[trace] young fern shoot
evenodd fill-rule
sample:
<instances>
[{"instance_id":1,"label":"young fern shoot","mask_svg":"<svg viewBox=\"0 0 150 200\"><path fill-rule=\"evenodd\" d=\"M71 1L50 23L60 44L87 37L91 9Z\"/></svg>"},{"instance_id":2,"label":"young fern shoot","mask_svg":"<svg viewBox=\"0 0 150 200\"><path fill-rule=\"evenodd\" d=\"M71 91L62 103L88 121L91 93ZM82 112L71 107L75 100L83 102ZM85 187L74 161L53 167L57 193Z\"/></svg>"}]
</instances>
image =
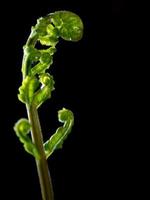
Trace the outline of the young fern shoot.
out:
<instances>
[{"instance_id":1,"label":"young fern shoot","mask_svg":"<svg viewBox=\"0 0 150 200\"><path fill-rule=\"evenodd\" d=\"M83 24L79 16L69 11L58 11L47 15L47 16L39 18L36 25L32 27L31 32L28 38L26 43L23 48L24 52L22 64L22 75L23 77L22 84L19 89L18 99L25 104L27 112L28 119L22 118L15 124L14 129L21 143L23 143L24 149L30 154L35 157L39 179L41 190L43 200L54 200L53 190L50 175L47 163L47 158L57 149L62 148L63 143L66 138L71 131L72 127L74 123L74 117L72 112L68 109L64 108L58 112L58 120L64 124L57 129L55 133L44 143L38 113L38 109L47 99L51 98L51 94L54 89L54 81L53 77L48 70L53 62L53 56L56 51L56 46L60 38L61 38L67 41L71 41L75 42L81 39L83 34ZM39 49L35 47L37 43L47 46L47 48Z\"/></svg>"}]
</instances>

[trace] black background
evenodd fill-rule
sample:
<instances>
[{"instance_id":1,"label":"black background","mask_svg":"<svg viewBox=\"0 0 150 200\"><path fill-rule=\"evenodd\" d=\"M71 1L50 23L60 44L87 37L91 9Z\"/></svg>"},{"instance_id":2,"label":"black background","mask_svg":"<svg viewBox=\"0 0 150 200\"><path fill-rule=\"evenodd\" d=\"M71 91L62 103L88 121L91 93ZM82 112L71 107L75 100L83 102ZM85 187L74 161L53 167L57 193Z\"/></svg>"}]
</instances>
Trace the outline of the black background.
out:
<instances>
[{"instance_id":1,"label":"black background","mask_svg":"<svg viewBox=\"0 0 150 200\"><path fill-rule=\"evenodd\" d=\"M0 8L1 12L1 70L1 95L0 102L1 110L0 117L1 131L0 135L1 167L0 175L1 187L0 192L4 199L10 199L21 200L19 199L37 200L41 199L35 163L33 158L24 151L13 130L13 126L16 121L22 117L26 117L26 113L24 105L19 102L17 98L17 92L21 82L21 73L22 47L25 43L30 31L31 26L36 23L36 19L49 13L58 10L69 10L79 14L83 21L84 25L84 37L79 43L72 43L61 41L58 45L58 50L54 57L54 63L50 70L54 77L56 90L52 93L52 99L46 102L39 110L42 128L44 133L44 139L48 138L54 131L59 124L57 121L57 111L63 107L71 109L75 115L75 125L71 134L65 142L62 150L56 151L48 161L54 186L55 200L93 199L119 198L128 197L130 193L136 192L135 183L137 181L136 168L133 163L137 156L137 152L133 146L136 142L134 127L138 126L135 121L135 117L137 113L137 101L134 96L139 88L136 81L137 77L138 69L135 63L135 56L137 49L135 27L137 22L135 9L126 1L106 1L102 3L95 0L88 2L82 2L78 0L67 1L68 0L44 0L39 2L35 1L19 1L16 3L3 4ZM140 62L140 58L136 58L136 62Z\"/></svg>"}]
</instances>

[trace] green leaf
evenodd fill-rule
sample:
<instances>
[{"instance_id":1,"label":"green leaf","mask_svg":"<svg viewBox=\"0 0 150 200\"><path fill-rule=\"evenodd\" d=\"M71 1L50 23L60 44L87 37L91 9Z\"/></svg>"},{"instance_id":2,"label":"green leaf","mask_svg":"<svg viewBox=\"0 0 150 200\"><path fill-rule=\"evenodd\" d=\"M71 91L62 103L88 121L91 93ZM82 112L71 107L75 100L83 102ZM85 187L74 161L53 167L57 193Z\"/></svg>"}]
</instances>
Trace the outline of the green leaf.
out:
<instances>
[{"instance_id":1,"label":"green leaf","mask_svg":"<svg viewBox=\"0 0 150 200\"><path fill-rule=\"evenodd\" d=\"M37 108L39 108L43 103L44 102L51 97L51 92L55 89L54 87L54 83L53 76L52 76L47 73L43 74L42 74L38 77L40 77L39 81L40 81L42 85L40 89L36 92L33 100L33 105Z\"/></svg>"},{"instance_id":2,"label":"green leaf","mask_svg":"<svg viewBox=\"0 0 150 200\"><path fill-rule=\"evenodd\" d=\"M73 113L69 110L64 108L58 112L58 120L63 123L64 123L64 125L58 128L56 131L50 138L45 144L44 142L44 146L46 157L47 159L54 151L55 150L61 148L62 148L63 143L64 141L67 137L71 131L72 127L74 123L74 118Z\"/></svg>"},{"instance_id":3,"label":"green leaf","mask_svg":"<svg viewBox=\"0 0 150 200\"><path fill-rule=\"evenodd\" d=\"M55 47L58 42L58 41L57 37L53 36L45 35L47 36L43 36L39 37L39 40L42 45L50 46L54 46Z\"/></svg>"},{"instance_id":4,"label":"green leaf","mask_svg":"<svg viewBox=\"0 0 150 200\"><path fill-rule=\"evenodd\" d=\"M30 105L31 105L34 95L35 92L38 88L40 84L39 80L35 77L29 76L25 76L27 77L23 80L22 85L19 89L20 94L19 92L18 96L19 100L24 103Z\"/></svg>"},{"instance_id":5,"label":"green leaf","mask_svg":"<svg viewBox=\"0 0 150 200\"><path fill-rule=\"evenodd\" d=\"M37 50L37 49L32 46L23 45L25 46L23 48L24 52L24 56L23 60L22 69L23 77L26 77L26 75L32 75L30 74L31 68L33 63L39 61L39 60L41 56L41 52Z\"/></svg>"},{"instance_id":6,"label":"green leaf","mask_svg":"<svg viewBox=\"0 0 150 200\"><path fill-rule=\"evenodd\" d=\"M71 41L77 41L81 39L83 35L83 25L82 21L79 16L72 12L68 11L57 11L57 12L50 14L50 15L52 19L51 19L53 23L59 30L59 34L64 40Z\"/></svg>"},{"instance_id":7,"label":"green leaf","mask_svg":"<svg viewBox=\"0 0 150 200\"><path fill-rule=\"evenodd\" d=\"M32 66L31 72L31 76L35 76L37 74L41 74L45 73L46 69L48 69L53 62L52 56L48 53L46 52L42 52L41 56L38 63L33 67Z\"/></svg>"},{"instance_id":8,"label":"green leaf","mask_svg":"<svg viewBox=\"0 0 150 200\"><path fill-rule=\"evenodd\" d=\"M31 127L31 126L28 120L24 118L21 119L15 124L14 129L18 138L19 138L20 142L23 143L23 144L25 151L32 155L36 158L39 159L40 157L40 156L36 147L35 144L32 143L31 139L28 135L30 131Z\"/></svg>"}]
</instances>

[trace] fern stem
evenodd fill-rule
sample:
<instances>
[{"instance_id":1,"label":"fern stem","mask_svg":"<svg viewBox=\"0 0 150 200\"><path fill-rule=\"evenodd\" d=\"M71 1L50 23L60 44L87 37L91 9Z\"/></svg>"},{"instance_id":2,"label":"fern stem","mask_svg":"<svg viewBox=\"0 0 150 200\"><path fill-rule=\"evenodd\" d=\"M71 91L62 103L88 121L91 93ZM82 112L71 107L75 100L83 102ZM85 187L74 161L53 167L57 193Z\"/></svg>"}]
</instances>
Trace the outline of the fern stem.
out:
<instances>
[{"instance_id":1,"label":"fern stem","mask_svg":"<svg viewBox=\"0 0 150 200\"><path fill-rule=\"evenodd\" d=\"M37 109L33 106L28 107L27 105L27 110L28 116L32 129L31 133L33 142L36 146L40 154L40 159L36 159L36 163L39 180L41 189L42 199L43 200L54 200L54 197L52 184L51 177L49 171L47 162L43 146L43 140L41 128L39 118Z\"/></svg>"}]
</instances>

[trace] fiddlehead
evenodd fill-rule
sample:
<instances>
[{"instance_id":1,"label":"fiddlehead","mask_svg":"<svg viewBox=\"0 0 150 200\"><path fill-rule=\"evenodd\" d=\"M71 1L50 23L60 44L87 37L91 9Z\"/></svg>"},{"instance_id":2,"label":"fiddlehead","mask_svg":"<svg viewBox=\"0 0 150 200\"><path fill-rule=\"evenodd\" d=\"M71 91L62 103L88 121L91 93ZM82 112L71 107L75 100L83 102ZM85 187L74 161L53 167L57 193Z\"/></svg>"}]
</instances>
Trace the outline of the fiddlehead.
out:
<instances>
[{"instance_id":1,"label":"fiddlehead","mask_svg":"<svg viewBox=\"0 0 150 200\"><path fill-rule=\"evenodd\" d=\"M67 41L72 41L74 42L79 40L82 38L83 30L83 24L79 16L71 12L67 11L58 11L48 15L44 17L39 18L36 25L32 27L31 32L27 41L23 48L24 52L22 67L23 81L19 91L18 97L20 101L26 104L27 108L33 107L37 109L48 99L51 97L51 94L54 89L54 81L53 76L49 74L48 70L53 62L53 56L56 51L56 46L60 38L61 38ZM51 136L51 137L44 145L46 156L47 157L52 154L55 149L59 148L70 131L73 124L73 113L66 109L64 109L60 111L59 110L58 115L59 120L65 124L63 126L57 129L55 134ZM43 48L37 49L37 44L39 43L48 47L47 48ZM21 140L22 135L17 132L18 129L15 128L16 131Z\"/></svg>"},{"instance_id":2,"label":"fiddlehead","mask_svg":"<svg viewBox=\"0 0 150 200\"><path fill-rule=\"evenodd\" d=\"M62 147L63 142L71 131L74 122L74 118L73 113L69 110L64 108L58 112L58 118L60 122L65 123L60 127L56 131L56 133L52 135L48 141L44 143L39 119L37 110L47 99L51 98L51 94L54 89L54 80L52 75L48 71L53 62L53 56L56 51L56 46L60 38L65 40L74 42L79 40L82 38L83 30L83 25L81 20L78 15L71 12L65 11L58 11L37 20L37 24L31 28L31 33L27 41L23 48L24 52L22 63L22 75L23 77L22 84L19 89L18 99L26 105L27 113L29 121L26 119L21 119L15 124L14 129L19 139L23 144L26 151L35 157L39 179L41 188L42 198L44 200L54 200L53 189L46 159L53 153L55 149L58 149ZM47 47L48 48L38 48L38 43ZM31 130L31 138L29 134Z\"/></svg>"}]
</instances>

